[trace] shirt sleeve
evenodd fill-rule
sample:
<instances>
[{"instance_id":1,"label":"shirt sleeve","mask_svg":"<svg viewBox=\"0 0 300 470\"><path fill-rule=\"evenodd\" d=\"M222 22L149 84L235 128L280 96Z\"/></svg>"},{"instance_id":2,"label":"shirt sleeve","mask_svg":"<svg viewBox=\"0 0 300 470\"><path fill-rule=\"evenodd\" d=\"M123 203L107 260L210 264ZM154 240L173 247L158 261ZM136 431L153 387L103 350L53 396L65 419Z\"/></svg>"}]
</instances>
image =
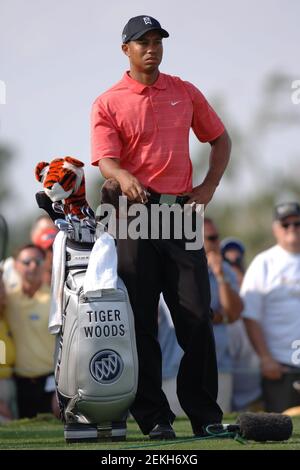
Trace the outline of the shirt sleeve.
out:
<instances>
[{"instance_id":1,"label":"shirt sleeve","mask_svg":"<svg viewBox=\"0 0 300 470\"><path fill-rule=\"evenodd\" d=\"M264 260L258 255L252 262L248 268L245 274L242 284L240 293L242 298L244 302L244 309L242 313L242 317L259 321L262 319L264 296L264 285L265 271Z\"/></svg>"},{"instance_id":2,"label":"shirt sleeve","mask_svg":"<svg viewBox=\"0 0 300 470\"><path fill-rule=\"evenodd\" d=\"M97 166L99 161L104 158L120 158L122 147L122 143L117 129L111 117L106 110L101 102L102 101L98 98L93 105L92 109L91 124L91 141L92 153L91 160L93 165Z\"/></svg>"},{"instance_id":3,"label":"shirt sleeve","mask_svg":"<svg viewBox=\"0 0 300 470\"><path fill-rule=\"evenodd\" d=\"M223 267L225 276L228 280L229 283L231 287L235 292L239 294L239 287L237 277L235 273L228 263L226 261L224 262L223 263Z\"/></svg>"},{"instance_id":4,"label":"shirt sleeve","mask_svg":"<svg viewBox=\"0 0 300 470\"><path fill-rule=\"evenodd\" d=\"M200 141L204 143L212 141L221 135L225 130L225 128L221 120L217 114L210 105L202 93L192 84L188 82L184 82L184 83L193 103L193 114L192 127L195 134Z\"/></svg>"}]
</instances>

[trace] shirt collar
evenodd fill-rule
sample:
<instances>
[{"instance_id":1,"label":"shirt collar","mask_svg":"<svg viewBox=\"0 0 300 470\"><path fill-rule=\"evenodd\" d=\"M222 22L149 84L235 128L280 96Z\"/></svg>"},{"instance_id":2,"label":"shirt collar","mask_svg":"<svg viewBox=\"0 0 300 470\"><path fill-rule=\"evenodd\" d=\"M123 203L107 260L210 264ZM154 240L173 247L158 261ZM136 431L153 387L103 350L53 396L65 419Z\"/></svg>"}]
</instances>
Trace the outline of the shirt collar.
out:
<instances>
[{"instance_id":1,"label":"shirt collar","mask_svg":"<svg viewBox=\"0 0 300 470\"><path fill-rule=\"evenodd\" d=\"M141 83L135 80L129 76L129 71L128 71L123 75L123 80L128 88L129 88L134 92L140 94L142 94L145 89L148 88L165 89L166 87L166 82L164 74L159 73L158 79L156 81L153 85L149 86Z\"/></svg>"},{"instance_id":2,"label":"shirt collar","mask_svg":"<svg viewBox=\"0 0 300 470\"><path fill-rule=\"evenodd\" d=\"M11 287L8 292L9 294L20 295L21 297L25 296L27 300L28 299L35 299L42 298L45 294L50 295L51 290L49 285L44 283L39 288L32 297L27 296L23 291L22 286L22 282L19 283Z\"/></svg>"}]
</instances>

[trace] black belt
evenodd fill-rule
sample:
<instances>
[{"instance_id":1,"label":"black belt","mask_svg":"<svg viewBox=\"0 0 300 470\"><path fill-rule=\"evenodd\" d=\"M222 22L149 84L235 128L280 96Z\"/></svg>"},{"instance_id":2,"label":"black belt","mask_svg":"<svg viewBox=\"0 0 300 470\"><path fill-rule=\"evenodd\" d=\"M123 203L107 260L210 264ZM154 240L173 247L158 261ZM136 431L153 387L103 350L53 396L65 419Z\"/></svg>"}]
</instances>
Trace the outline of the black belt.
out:
<instances>
[{"instance_id":1,"label":"black belt","mask_svg":"<svg viewBox=\"0 0 300 470\"><path fill-rule=\"evenodd\" d=\"M151 204L167 204L170 206L174 204L179 204L180 206L184 206L190 198L189 196L185 196L166 194L162 194L154 192L150 190L148 190L149 195L148 196L148 202Z\"/></svg>"}]
</instances>

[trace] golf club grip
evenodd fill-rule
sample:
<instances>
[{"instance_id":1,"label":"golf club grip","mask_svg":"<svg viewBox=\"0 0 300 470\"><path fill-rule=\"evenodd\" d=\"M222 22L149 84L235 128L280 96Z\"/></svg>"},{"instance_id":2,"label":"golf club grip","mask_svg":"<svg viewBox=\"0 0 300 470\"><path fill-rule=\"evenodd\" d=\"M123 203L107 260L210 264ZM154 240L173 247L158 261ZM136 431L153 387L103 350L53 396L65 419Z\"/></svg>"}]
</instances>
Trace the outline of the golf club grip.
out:
<instances>
[{"instance_id":1,"label":"golf club grip","mask_svg":"<svg viewBox=\"0 0 300 470\"><path fill-rule=\"evenodd\" d=\"M0 232L1 236L0 253L0 261L1 261L5 258L7 246L8 238L8 226L6 221L4 217L0 214Z\"/></svg>"},{"instance_id":2,"label":"golf club grip","mask_svg":"<svg viewBox=\"0 0 300 470\"><path fill-rule=\"evenodd\" d=\"M36 200L39 208L44 209L53 221L54 221L62 216L60 214L55 212L52 207L52 202L50 198L48 197L44 191L41 191L36 193Z\"/></svg>"}]
</instances>

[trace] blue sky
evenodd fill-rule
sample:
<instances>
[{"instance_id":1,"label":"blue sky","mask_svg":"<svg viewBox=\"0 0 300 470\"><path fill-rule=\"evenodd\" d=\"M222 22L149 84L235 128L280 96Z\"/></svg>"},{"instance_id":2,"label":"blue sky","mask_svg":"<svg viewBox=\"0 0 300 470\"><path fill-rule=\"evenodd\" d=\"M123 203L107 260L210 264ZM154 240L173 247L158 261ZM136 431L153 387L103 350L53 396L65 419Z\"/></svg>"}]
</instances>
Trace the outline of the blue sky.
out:
<instances>
[{"instance_id":1,"label":"blue sky","mask_svg":"<svg viewBox=\"0 0 300 470\"><path fill-rule=\"evenodd\" d=\"M23 208L21 217L27 217L35 208L34 194L41 187L33 178L34 165L41 160L48 161L59 155L73 155L86 162L87 181L97 176L97 169L90 167L90 151L89 120L91 104L98 95L118 80L127 68L127 60L120 48L122 28L129 18L139 14L155 16L169 32L171 36L164 41L164 58L160 71L179 76L194 83L209 98L215 95L224 95L228 110L234 119L246 129L260 98L260 88L265 76L274 71L286 73L294 80L300 79L299 60L299 30L300 2L296 0L221 0L176 2L169 0L147 2L143 0L105 2L100 0L1 0L0 61L0 79L6 83L6 104L0 104L0 140L15 147L16 159L10 170L9 178L17 191ZM292 139L283 132L282 139L276 135L276 145L283 149L288 145L291 151L299 147L297 133ZM12 203L7 209L8 221L13 220ZM289 100L290 89L285 99Z\"/></svg>"}]
</instances>

